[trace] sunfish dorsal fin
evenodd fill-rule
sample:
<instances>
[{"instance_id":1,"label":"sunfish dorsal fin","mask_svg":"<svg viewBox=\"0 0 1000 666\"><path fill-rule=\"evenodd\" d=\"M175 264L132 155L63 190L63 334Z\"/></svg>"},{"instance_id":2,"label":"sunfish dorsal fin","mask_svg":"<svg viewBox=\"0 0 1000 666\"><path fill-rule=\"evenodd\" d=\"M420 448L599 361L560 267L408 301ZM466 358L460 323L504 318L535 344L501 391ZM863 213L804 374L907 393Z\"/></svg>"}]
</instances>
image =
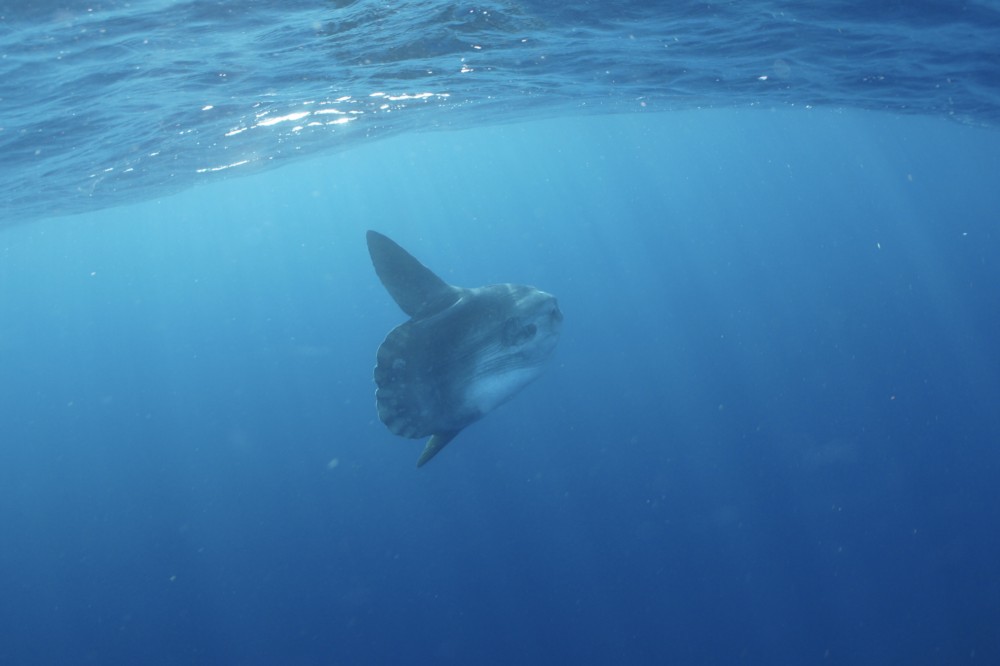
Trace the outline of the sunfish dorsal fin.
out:
<instances>
[{"instance_id":1,"label":"sunfish dorsal fin","mask_svg":"<svg viewBox=\"0 0 1000 666\"><path fill-rule=\"evenodd\" d=\"M405 313L411 317L424 316L438 312L453 304L460 297L460 289L447 284L391 239L370 229L367 233L367 244L376 273L389 293Z\"/></svg>"},{"instance_id":2,"label":"sunfish dorsal fin","mask_svg":"<svg viewBox=\"0 0 1000 666\"><path fill-rule=\"evenodd\" d=\"M417 463L418 468L425 464L439 452L459 434L458 430L439 433L432 435L428 441Z\"/></svg>"}]
</instances>

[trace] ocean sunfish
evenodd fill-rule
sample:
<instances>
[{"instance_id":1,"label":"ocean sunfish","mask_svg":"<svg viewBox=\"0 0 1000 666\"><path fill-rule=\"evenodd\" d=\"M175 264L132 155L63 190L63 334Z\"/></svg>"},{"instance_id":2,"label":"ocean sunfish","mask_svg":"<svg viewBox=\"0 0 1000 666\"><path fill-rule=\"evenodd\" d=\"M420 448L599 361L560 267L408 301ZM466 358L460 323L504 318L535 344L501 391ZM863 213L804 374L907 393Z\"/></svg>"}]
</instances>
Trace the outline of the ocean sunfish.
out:
<instances>
[{"instance_id":1,"label":"ocean sunfish","mask_svg":"<svg viewBox=\"0 0 1000 666\"><path fill-rule=\"evenodd\" d=\"M563 315L554 296L529 286L508 283L467 289L449 285L392 240L376 231L367 231L367 245L377 275L393 299L411 319L390 331L378 350L374 375L378 416L392 433L409 438L430 437L416 465L423 466L468 426L514 396L538 376L557 345Z\"/></svg>"}]
</instances>

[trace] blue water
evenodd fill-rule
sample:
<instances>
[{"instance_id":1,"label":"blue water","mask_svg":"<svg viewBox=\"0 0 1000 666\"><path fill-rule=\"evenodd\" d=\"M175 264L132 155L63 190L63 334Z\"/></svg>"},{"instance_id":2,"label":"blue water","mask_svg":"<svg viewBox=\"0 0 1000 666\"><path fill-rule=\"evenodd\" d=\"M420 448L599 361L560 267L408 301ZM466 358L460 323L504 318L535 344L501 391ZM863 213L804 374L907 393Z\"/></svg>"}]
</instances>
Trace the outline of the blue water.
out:
<instances>
[{"instance_id":1,"label":"blue water","mask_svg":"<svg viewBox=\"0 0 1000 666\"><path fill-rule=\"evenodd\" d=\"M836 4L835 10L792 4L492 4L466 8L432 3L299 2L273 6L150 2L0 7L0 180L4 210L0 237L0 664L988 664L1000 662L1000 452L1000 282L997 9L989 3ZM369 227L392 236L448 281L465 287L513 280L557 295L566 320L555 360L536 384L464 432L426 467L414 469L423 443L395 437L377 420L372 373L377 345L404 317L374 275L363 241Z\"/></svg>"},{"instance_id":2,"label":"blue water","mask_svg":"<svg viewBox=\"0 0 1000 666\"><path fill-rule=\"evenodd\" d=\"M0 1L0 227L37 217L86 211L175 192L192 185L266 169L308 156L342 150L400 133L477 127L572 114L640 113L707 108L842 107L934 116L972 125L996 127L1000 119L1000 7L992 0L958 3L949 1L729 2L618 0L565 2L493 0L473 5L365 0L224 1L110 0L88 3Z\"/></svg>"}]
</instances>

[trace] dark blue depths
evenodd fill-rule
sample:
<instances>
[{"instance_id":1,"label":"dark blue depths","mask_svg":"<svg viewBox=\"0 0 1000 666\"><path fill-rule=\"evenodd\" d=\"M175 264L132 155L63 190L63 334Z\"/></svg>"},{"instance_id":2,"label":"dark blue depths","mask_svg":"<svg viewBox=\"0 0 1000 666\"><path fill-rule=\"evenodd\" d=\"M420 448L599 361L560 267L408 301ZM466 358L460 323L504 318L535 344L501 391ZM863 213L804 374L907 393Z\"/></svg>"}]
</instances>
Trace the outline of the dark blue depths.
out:
<instances>
[{"instance_id":1,"label":"dark blue depths","mask_svg":"<svg viewBox=\"0 0 1000 666\"><path fill-rule=\"evenodd\" d=\"M1 355L0 663L298 664L987 663L1000 657L997 516L998 286L996 218L1000 146L996 133L939 121L852 112L754 111L592 117L395 138L340 154L138 205L13 227L0 236ZM363 246L366 228L384 230L455 284L524 281L557 294L566 319L558 358L539 382L456 440L425 469L413 468L422 443L394 438L376 419L371 378L375 350L385 333L404 318L376 280Z\"/></svg>"}]
</instances>

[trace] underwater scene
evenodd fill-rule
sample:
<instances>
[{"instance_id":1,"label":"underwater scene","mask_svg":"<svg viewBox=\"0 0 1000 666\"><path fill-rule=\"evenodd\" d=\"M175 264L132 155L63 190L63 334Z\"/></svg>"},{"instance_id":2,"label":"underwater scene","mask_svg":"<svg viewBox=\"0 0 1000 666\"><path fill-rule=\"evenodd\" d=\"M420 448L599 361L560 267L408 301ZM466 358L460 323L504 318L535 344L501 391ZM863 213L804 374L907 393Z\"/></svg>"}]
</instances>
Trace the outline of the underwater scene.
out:
<instances>
[{"instance_id":1,"label":"underwater scene","mask_svg":"<svg viewBox=\"0 0 1000 666\"><path fill-rule=\"evenodd\" d=\"M608 2L297 0L285 3L112 0L78 6L58 2L0 3L0 665L707 664L998 664L1000 659L1000 187L1000 7L994 2Z\"/></svg>"}]
</instances>

